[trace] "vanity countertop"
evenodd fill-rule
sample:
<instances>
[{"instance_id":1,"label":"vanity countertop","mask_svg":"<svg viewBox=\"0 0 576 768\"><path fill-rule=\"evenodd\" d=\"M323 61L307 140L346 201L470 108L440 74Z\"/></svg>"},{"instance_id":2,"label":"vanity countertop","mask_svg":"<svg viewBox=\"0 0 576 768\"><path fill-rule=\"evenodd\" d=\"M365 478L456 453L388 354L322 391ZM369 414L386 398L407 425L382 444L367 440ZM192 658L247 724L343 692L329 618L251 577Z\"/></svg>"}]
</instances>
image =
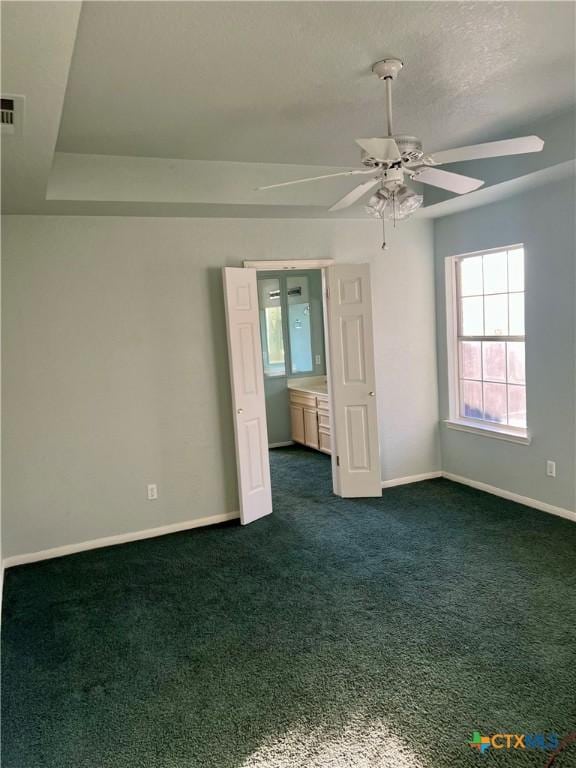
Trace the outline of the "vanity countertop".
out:
<instances>
[{"instance_id":1,"label":"vanity countertop","mask_svg":"<svg viewBox=\"0 0 576 768\"><path fill-rule=\"evenodd\" d=\"M287 385L288 389L295 389L318 395L327 395L328 391L326 377L306 377L299 379L290 379Z\"/></svg>"}]
</instances>

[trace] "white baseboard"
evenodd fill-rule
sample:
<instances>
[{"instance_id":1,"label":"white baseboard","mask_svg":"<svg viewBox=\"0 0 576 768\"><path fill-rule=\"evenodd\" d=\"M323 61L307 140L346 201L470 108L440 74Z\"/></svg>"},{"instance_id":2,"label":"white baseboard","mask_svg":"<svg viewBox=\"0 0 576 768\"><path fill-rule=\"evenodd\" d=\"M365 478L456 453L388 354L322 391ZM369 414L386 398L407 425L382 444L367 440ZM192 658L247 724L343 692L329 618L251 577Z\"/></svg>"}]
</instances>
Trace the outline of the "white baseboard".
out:
<instances>
[{"instance_id":1,"label":"white baseboard","mask_svg":"<svg viewBox=\"0 0 576 768\"><path fill-rule=\"evenodd\" d=\"M406 476L389 480L384 480L381 484L382 488L389 488L401 485L414 483L426 480L438 478L443 476L442 471L433 471L431 472L423 473L410 476Z\"/></svg>"},{"instance_id":2,"label":"white baseboard","mask_svg":"<svg viewBox=\"0 0 576 768\"><path fill-rule=\"evenodd\" d=\"M268 444L268 448L271 449L291 446L295 444L294 441L287 441L283 442L271 443Z\"/></svg>"},{"instance_id":3,"label":"white baseboard","mask_svg":"<svg viewBox=\"0 0 576 768\"><path fill-rule=\"evenodd\" d=\"M454 482L467 485L477 489L539 510L565 518L576 523L576 512L562 508L537 500L527 497L481 482L446 472L442 472L443 477Z\"/></svg>"},{"instance_id":4,"label":"white baseboard","mask_svg":"<svg viewBox=\"0 0 576 768\"><path fill-rule=\"evenodd\" d=\"M4 559L3 564L4 568L50 559L94 549L141 540L224 522L240 518L238 512L226 513L190 520L150 529L116 535L59 547L32 553L12 556Z\"/></svg>"}]
</instances>

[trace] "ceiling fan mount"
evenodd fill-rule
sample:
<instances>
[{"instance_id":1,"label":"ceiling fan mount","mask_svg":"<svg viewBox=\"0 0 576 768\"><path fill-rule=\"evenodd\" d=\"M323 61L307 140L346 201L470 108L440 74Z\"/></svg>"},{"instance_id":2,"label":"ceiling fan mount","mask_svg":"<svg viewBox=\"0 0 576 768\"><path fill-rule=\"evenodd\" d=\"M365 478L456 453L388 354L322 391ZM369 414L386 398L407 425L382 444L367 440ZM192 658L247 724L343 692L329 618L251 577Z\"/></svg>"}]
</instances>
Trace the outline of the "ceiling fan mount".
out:
<instances>
[{"instance_id":1,"label":"ceiling fan mount","mask_svg":"<svg viewBox=\"0 0 576 768\"><path fill-rule=\"evenodd\" d=\"M394 80L396 78L403 67L403 62L396 58L386 58L373 64L372 68L372 72L377 75L379 79L383 80L389 78Z\"/></svg>"},{"instance_id":2,"label":"ceiling fan mount","mask_svg":"<svg viewBox=\"0 0 576 768\"><path fill-rule=\"evenodd\" d=\"M382 218L404 218L414 212L422 203L423 198L404 183L405 177L458 194L464 194L476 190L484 184L482 180L447 171L436 166L479 159L537 152L542 150L544 143L538 136L527 136L429 153L424 153L420 139L415 136L405 134L395 135L393 128L392 97L392 84L402 69L404 63L398 58L386 58L373 64L372 71L386 86L386 133L384 137L355 139L361 150L362 168L264 186L258 189L263 190L343 176L366 175L373 176L348 193L328 210L335 211L351 206L378 186L378 193L372 196L367 207L367 211Z\"/></svg>"}]
</instances>

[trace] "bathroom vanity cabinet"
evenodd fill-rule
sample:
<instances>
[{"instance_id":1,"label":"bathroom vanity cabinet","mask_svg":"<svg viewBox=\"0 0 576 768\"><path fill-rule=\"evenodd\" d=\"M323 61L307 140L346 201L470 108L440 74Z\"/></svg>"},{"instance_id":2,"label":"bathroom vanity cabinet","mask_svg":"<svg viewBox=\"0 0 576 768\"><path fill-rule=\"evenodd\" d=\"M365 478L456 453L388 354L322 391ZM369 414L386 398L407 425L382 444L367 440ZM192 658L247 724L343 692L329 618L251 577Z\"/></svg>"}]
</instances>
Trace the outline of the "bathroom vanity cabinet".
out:
<instances>
[{"instance_id":1,"label":"bathroom vanity cabinet","mask_svg":"<svg viewBox=\"0 0 576 768\"><path fill-rule=\"evenodd\" d=\"M289 397L291 428L291 436L293 441L328 454L331 454L331 435L329 402L325 384L312 384L289 385Z\"/></svg>"}]
</instances>

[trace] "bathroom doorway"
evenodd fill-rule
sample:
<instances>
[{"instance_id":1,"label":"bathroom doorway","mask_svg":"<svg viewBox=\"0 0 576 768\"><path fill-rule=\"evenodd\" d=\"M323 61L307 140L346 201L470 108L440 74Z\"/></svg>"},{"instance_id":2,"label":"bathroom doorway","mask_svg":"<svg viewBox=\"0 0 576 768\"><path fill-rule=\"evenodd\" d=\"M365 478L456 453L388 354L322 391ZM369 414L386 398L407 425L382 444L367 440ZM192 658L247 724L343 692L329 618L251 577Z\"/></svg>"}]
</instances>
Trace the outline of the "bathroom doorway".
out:
<instances>
[{"instance_id":1,"label":"bathroom doorway","mask_svg":"<svg viewBox=\"0 0 576 768\"><path fill-rule=\"evenodd\" d=\"M324 328L324 316L322 274L319 269L293 272L259 272L257 278L260 331L265 390L268 443L269 448L273 449L297 443L318 449L320 442L317 435L310 430L310 423L306 435L302 415L295 410L291 413L290 404L298 400L291 392L319 394L327 401L328 396ZM325 453L331 454L330 441L323 440L322 447ZM324 403L324 411L329 407Z\"/></svg>"},{"instance_id":2,"label":"bathroom doorway","mask_svg":"<svg viewBox=\"0 0 576 768\"><path fill-rule=\"evenodd\" d=\"M239 490L240 518L244 525L272 512L269 442L267 422L266 379L287 379L282 401L288 400L291 441L312 450L318 459L330 454L331 483L334 494L344 497L381 496L380 467L375 389L374 348L369 265L300 260L296 261L244 262L244 268L225 267L223 276ZM309 321L312 310L313 270L320 270L322 282L322 326ZM269 396L268 410L274 417L282 408ZM322 335L323 329L323 349L313 339L314 332ZM275 281L286 273L295 277L295 281ZM259 287L258 274L269 272L274 274L264 275ZM261 324L261 312L270 317ZM307 330L309 324L309 337L298 332ZM288 323L289 316L293 321L292 329Z\"/></svg>"},{"instance_id":3,"label":"bathroom doorway","mask_svg":"<svg viewBox=\"0 0 576 768\"><path fill-rule=\"evenodd\" d=\"M324 294L322 270L259 271L257 277L260 333L264 379L268 444L273 494L278 498L290 488L297 488L296 475L316 475L319 481L315 486L327 495L334 491L326 480L331 475L330 458L332 451L332 439L327 374L324 320Z\"/></svg>"}]
</instances>

